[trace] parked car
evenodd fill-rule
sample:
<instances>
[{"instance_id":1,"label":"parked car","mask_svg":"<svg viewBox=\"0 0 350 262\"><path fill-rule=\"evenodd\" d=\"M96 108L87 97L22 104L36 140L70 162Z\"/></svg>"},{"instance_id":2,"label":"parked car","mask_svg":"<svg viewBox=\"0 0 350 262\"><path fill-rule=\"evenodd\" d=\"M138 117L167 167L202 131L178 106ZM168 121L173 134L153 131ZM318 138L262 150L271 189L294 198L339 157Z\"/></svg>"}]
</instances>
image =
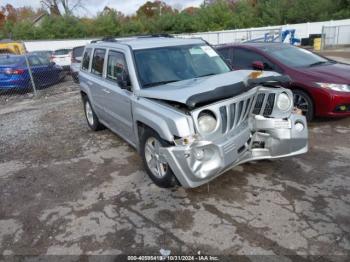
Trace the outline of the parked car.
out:
<instances>
[{"instance_id":1,"label":"parked car","mask_svg":"<svg viewBox=\"0 0 350 262\"><path fill-rule=\"evenodd\" d=\"M29 53L31 54L44 57L46 59L50 60L54 52L55 51L47 50L42 50L38 51L34 51Z\"/></svg>"},{"instance_id":2,"label":"parked car","mask_svg":"<svg viewBox=\"0 0 350 262\"><path fill-rule=\"evenodd\" d=\"M292 82L288 87L293 91L294 97L294 104L303 111L308 120L312 120L314 116L331 117L339 117L350 116L350 65L331 60L304 49L285 44L269 43L247 43L243 44L230 44L217 47L217 49L222 56L230 61L234 69L253 69L269 71L274 71L291 76Z\"/></svg>"},{"instance_id":3,"label":"parked car","mask_svg":"<svg viewBox=\"0 0 350 262\"><path fill-rule=\"evenodd\" d=\"M23 42L19 41L9 40L11 39L6 40L6 39L4 40L0 40L0 54L22 54L26 53L26 48Z\"/></svg>"},{"instance_id":4,"label":"parked car","mask_svg":"<svg viewBox=\"0 0 350 262\"><path fill-rule=\"evenodd\" d=\"M293 111L293 96L290 90L279 87L279 82L289 81L288 77L281 76L274 72L254 72L250 70L232 71L217 52L200 39L180 39L165 37L144 37L126 40L110 41L102 41L87 45L84 52L81 70L79 74L82 98L87 122L91 129L98 130L106 126L123 138L138 150L143 160L146 171L150 177L159 187L170 187L178 182L184 187L196 187L208 182L232 167L248 161L292 156L307 152L308 144L308 131L305 117Z\"/></svg>"},{"instance_id":5,"label":"parked car","mask_svg":"<svg viewBox=\"0 0 350 262\"><path fill-rule=\"evenodd\" d=\"M71 59L71 55L72 49L60 49L54 51L51 57L51 61L59 65L65 70L70 70Z\"/></svg>"},{"instance_id":6,"label":"parked car","mask_svg":"<svg viewBox=\"0 0 350 262\"><path fill-rule=\"evenodd\" d=\"M79 46L74 48L73 48L72 52L70 70L71 74L74 81L74 82L79 83L79 79L78 77L81 64L81 61L85 46Z\"/></svg>"},{"instance_id":7,"label":"parked car","mask_svg":"<svg viewBox=\"0 0 350 262\"><path fill-rule=\"evenodd\" d=\"M30 76L24 55L2 55L0 58L0 90L3 91L15 89L21 90L25 90L32 87ZM66 73L63 71L62 67L57 65L53 63L48 60L36 55L28 55L28 62L29 62L35 84L37 88L48 86L59 82L64 78Z\"/></svg>"}]
</instances>

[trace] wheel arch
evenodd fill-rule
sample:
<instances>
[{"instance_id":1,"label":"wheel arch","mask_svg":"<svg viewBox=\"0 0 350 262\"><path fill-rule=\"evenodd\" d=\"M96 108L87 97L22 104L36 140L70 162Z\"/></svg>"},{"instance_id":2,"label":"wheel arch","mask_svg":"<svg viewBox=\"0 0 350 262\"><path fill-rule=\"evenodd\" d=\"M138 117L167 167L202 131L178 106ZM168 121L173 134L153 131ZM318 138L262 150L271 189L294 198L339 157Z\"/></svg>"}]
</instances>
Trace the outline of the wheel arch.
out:
<instances>
[{"instance_id":1,"label":"wheel arch","mask_svg":"<svg viewBox=\"0 0 350 262\"><path fill-rule=\"evenodd\" d=\"M312 94L309 90L306 89L308 88L303 88L302 86L298 85L293 85L289 88L293 91L292 92L295 90L298 90L303 92L307 94L311 100L313 104L313 114L315 117L316 111L316 104L315 99Z\"/></svg>"},{"instance_id":2,"label":"wheel arch","mask_svg":"<svg viewBox=\"0 0 350 262\"><path fill-rule=\"evenodd\" d=\"M146 129L152 130L153 131L159 135L162 139L170 144L174 143L172 142L174 137L170 132L164 132L159 125L159 123L157 123L154 121L149 121L151 120L145 121L138 119L139 120L135 120L135 134L137 138L137 151L140 152L141 144L140 146L141 139L140 139L144 133Z\"/></svg>"}]
</instances>

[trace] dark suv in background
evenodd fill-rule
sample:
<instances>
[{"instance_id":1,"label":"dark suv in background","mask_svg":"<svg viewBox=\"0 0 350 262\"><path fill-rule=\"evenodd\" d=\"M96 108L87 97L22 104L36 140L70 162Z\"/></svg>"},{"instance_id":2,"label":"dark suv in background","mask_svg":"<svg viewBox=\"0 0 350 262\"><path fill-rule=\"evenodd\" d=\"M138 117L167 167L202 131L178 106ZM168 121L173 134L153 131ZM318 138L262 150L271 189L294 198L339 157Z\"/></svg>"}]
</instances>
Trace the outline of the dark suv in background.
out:
<instances>
[{"instance_id":1,"label":"dark suv in background","mask_svg":"<svg viewBox=\"0 0 350 262\"><path fill-rule=\"evenodd\" d=\"M308 120L312 120L314 116L333 117L339 117L350 116L350 65L334 61L318 55L312 52L288 44L272 43L246 43L242 44L229 44L216 47L220 54L231 63L233 69L250 69L270 71L275 71L281 74L289 75L293 81L289 87L293 91L294 97L294 105L301 109Z\"/></svg>"}]
</instances>

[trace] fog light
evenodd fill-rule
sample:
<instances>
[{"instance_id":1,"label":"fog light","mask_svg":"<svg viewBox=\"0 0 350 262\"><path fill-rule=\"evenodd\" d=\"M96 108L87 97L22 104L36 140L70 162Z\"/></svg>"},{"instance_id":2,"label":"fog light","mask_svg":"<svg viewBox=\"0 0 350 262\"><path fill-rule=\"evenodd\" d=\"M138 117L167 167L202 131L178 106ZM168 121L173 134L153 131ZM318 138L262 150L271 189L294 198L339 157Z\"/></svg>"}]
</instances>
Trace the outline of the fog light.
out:
<instances>
[{"instance_id":1,"label":"fog light","mask_svg":"<svg viewBox=\"0 0 350 262\"><path fill-rule=\"evenodd\" d=\"M301 122L296 122L295 125L295 130L298 132L302 132L304 129L305 128L303 123Z\"/></svg>"},{"instance_id":2,"label":"fog light","mask_svg":"<svg viewBox=\"0 0 350 262\"><path fill-rule=\"evenodd\" d=\"M203 159L204 157L204 150L202 149L194 149L193 154L194 152L194 158L195 156L196 160L200 160L199 161Z\"/></svg>"},{"instance_id":3,"label":"fog light","mask_svg":"<svg viewBox=\"0 0 350 262\"><path fill-rule=\"evenodd\" d=\"M347 106L343 105L339 107L340 111L347 111Z\"/></svg>"}]
</instances>

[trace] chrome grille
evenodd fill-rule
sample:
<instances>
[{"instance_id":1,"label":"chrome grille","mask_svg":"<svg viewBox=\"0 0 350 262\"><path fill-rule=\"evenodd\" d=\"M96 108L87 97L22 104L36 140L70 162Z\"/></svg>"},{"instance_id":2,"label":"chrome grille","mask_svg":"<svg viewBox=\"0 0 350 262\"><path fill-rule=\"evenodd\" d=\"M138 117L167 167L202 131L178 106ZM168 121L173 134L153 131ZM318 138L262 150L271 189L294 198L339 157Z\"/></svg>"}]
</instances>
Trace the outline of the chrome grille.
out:
<instances>
[{"instance_id":1,"label":"chrome grille","mask_svg":"<svg viewBox=\"0 0 350 262\"><path fill-rule=\"evenodd\" d=\"M265 95L264 93L260 93L260 95L259 93L256 99L255 105L253 110L253 114L257 114L256 115L260 114L264 101Z\"/></svg>"},{"instance_id":2,"label":"chrome grille","mask_svg":"<svg viewBox=\"0 0 350 262\"><path fill-rule=\"evenodd\" d=\"M233 129L234 129L239 126L244 122L246 121L249 116L253 103L253 97L251 97L244 100L238 101L234 103L228 104L221 106L219 110L220 112L222 124L222 133L227 133Z\"/></svg>"},{"instance_id":3,"label":"chrome grille","mask_svg":"<svg viewBox=\"0 0 350 262\"><path fill-rule=\"evenodd\" d=\"M275 97L276 97L275 93L271 93L267 94L263 93L261 93L256 96L255 104L252 113L256 115L260 115L261 114L266 117L271 115L273 111L275 101Z\"/></svg>"},{"instance_id":4,"label":"chrome grille","mask_svg":"<svg viewBox=\"0 0 350 262\"><path fill-rule=\"evenodd\" d=\"M267 101L265 105L265 108L263 114L265 116L270 116L272 113L275 101L275 95L274 93L270 93L268 96Z\"/></svg>"}]
</instances>

